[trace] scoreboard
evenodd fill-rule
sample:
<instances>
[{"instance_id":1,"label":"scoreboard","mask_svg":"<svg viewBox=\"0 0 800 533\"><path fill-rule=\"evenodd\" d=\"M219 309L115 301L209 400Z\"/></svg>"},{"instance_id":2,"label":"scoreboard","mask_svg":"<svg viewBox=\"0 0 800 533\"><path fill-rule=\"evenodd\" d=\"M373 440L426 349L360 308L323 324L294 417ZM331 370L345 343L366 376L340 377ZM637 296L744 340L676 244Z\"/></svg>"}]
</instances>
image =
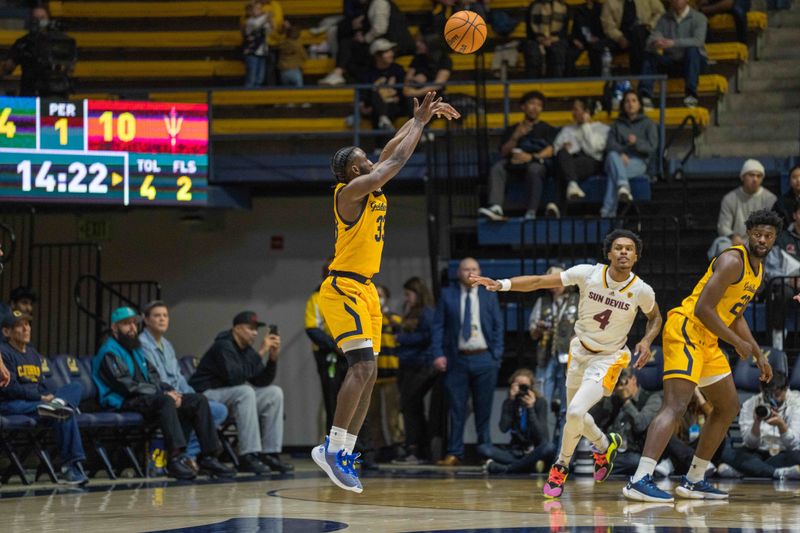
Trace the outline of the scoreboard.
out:
<instances>
[{"instance_id":1,"label":"scoreboard","mask_svg":"<svg viewBox=\"0 0 800 533\"><path fill-rule=\"evenodd\" d=\"M0 202L9 201L135 205L205 206L208 199L208 108L206 104L89 100L71 102L30 97L0 97Z\"/></svg>"}]
</instances>

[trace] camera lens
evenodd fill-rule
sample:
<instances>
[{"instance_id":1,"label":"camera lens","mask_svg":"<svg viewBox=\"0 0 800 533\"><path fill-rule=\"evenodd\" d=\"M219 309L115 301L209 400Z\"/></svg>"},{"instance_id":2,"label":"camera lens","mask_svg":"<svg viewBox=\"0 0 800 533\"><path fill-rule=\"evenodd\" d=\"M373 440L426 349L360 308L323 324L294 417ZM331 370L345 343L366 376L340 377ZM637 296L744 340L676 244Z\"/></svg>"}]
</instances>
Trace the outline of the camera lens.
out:
<instances>
[{"instance_id":1,"label":"camera lens","mask_svg":"<svg viewBox=\"0 0 800 533\"><path fill-rule=\"evenodd\" d=\"M766 405L761 404L755 407L755 413L759 418L765 418L769 415L769 410Z\"/></svg>"}]
</instances>

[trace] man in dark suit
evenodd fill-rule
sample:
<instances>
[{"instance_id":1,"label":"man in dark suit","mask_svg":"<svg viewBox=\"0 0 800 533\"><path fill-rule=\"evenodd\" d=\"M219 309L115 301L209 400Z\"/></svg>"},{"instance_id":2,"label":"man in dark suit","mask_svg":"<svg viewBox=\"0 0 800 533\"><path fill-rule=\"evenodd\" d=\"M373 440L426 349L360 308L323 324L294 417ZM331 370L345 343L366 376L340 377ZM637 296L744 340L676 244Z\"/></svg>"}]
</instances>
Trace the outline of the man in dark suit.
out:
<instances>
[{"instance_id":1,"label":"man in dark suit","mask_svg":"<svg viewBox=\"0 0 800 533\"><path fill-rule=\"evenodd\" d=\"M481 287L471 287L469 280L470 274L480 275L480 266L474 258L466 258L461 261L458 271L458 284L443 289L437 307L432 334L432 352L435 358L434 367L445 375L444 383L449 402L449 428L447 456L437 463L446 466L458 466L464 457L463 433L466 420L468 395L472 395L478 444L491 444L489 424L494 391L503 350L503 322L497 296Z\"/></svg>"}]
</instances>

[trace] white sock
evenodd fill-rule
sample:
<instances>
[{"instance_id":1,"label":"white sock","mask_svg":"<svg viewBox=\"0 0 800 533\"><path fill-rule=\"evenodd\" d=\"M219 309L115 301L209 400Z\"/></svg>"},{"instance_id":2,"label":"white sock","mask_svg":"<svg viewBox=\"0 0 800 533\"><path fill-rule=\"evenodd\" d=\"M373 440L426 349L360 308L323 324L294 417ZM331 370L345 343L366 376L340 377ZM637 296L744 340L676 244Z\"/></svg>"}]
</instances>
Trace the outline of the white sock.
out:
<instances>
[{"instance_id":1,"label":"white sock","mask_svg":"<svg viewBox=\"0 0 800 533\"><path fill-rule=\"evenodd\" d=\"M655 459L647 458L649 457L641 456L639 464L637 470L632 478L633 483L640 481L644 477L648 475L651 476L653 475L657 463Z\"/></svg>"},{"instance_id":2,"label":"white sock","mask_svg":"<svg viewBox=\"0 0 800 533\"><path fill-rule=\"evenodd\" d=\"M345 453L349 455L352 454L357 440L357 435L352 435L354 434L347 433L345 439L345 446L344 444Z\"/></svg>"},{"instance_id":3,"label":"white sock","mask_svg":"<svg viewBox=\"0 0 800 533\"><path fill-rule=\"evenodd\" d=\"M707 468L709 464L709 460L703 460L694 455L692 462L686 476L689 482L696 483L705 479L705 473Z\"/></svg>"},{"instance_id":4,"label":"white sock","mask_svg":"<svg viewBox=\"0 0 800 533\"><path fill-rule=\"evenodd\" d=\"M336 453L340 450L345 448L346 444L347 433L346 429L343 429L338 427L332 426L330 432L329 436L329 440L328 453Z\"/></svg>"}]
</instances>

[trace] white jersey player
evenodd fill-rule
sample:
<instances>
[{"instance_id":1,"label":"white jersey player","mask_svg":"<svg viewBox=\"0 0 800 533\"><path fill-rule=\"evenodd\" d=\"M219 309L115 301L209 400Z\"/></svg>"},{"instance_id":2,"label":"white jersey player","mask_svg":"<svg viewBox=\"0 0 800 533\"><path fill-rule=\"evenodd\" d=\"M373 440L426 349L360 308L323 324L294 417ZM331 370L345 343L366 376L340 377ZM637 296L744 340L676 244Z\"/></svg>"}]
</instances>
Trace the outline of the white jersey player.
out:
<instances>
[{"instance_id":1,"label":"white jersey player","mask_svg":"<svg viewBox=\"0 0 800 533\"><path fill-rule=\"evenodd\" d=\"M470 277L474 285L480 284L493 291L517 291L526 292L562 286L577 285L580 295L578 318L575 324L575 337L571 340L566 381L567 395L567 418L563 431L560 455L551 469L543 490L545 498L557 498L561 496L572 456L582 435L594 444L594 477L597 482L606 481L613 468L613 462L621 442L621 436L613 433L606 435L598 428L588 411L604 397L612 394L621 371L631 362L631 352L626 345L628 334L640 308L648 320L644 336L635 347L634 356L639 356L633 367L642 368L651 358L650 346L661 329L662 319L652 288L631 271L643 249L641 240L635 233L625 230L614 230L604 239L604 253L610 264L578 265L558 274L539 276L523 276L500 280L476 276Z\"/></svg>"}]
</instances>

